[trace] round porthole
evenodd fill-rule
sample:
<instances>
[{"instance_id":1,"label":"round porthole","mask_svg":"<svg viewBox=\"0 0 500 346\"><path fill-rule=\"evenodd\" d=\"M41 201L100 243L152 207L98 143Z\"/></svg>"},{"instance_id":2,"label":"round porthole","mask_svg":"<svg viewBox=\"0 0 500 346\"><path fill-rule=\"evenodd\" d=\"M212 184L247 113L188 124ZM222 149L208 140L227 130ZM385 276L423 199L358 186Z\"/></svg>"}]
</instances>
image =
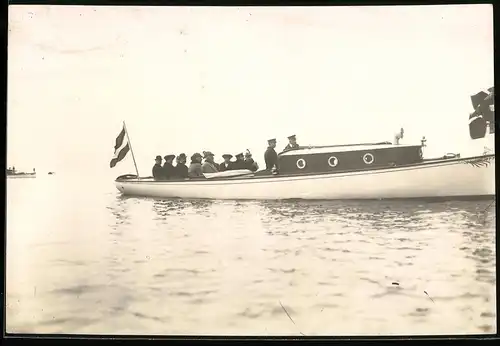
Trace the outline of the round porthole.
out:
<instances>
[{"instance_id":1,"label":"round porthole","mask_svg":"<svg viewBox=\"0 0 500 346\"><path fill-rule=\"evenodd\" d=\"M374 157L372 154L368 153L367 153L363 156L363 160L365 164L369 165L373 163L374 161Z\"/></svg>"},{"instance_id":2,"label":"round porthole","mask_svg":"<svg viewBox=\"0 0 500 346\"><path fill-rule=\"evenodd\" d=\"M336 167L338 163L338 160L335 156L331 156L328 160L328 165L331 167Z\"/></svg>"},{"instance_id":3,"label":"round porthole","mask_svg":"<svg viewBox=\"0 0 500 346\"><path fill-rule=\"evenodd\" d=\"M299 159L296 164L299 169L302 169L306 167L306 163L304 159Z\"/></svg>"}]
</instances>

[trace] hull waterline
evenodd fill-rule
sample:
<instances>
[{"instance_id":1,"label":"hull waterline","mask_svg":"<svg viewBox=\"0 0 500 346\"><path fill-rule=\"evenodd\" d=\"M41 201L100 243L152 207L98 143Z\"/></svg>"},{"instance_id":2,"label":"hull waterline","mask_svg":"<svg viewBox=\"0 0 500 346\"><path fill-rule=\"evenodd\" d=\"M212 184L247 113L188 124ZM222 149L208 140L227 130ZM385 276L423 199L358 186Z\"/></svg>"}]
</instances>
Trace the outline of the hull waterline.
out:
<instances>
[{"instance_id":1,"label":"hull waterline","mask_svg":"<svg viewBox=\"0 0 500 346\"><path fill-rule=\"evenodd\" d=\"M18 175L7 175L7 178L10 179L23 179L36 178L36 174L20 174Z\"/></svg>"},{"instance_id":2,"label":"hull waterline","mask_svg":"<svg viewBox=\"0 0 500 346\"><path fill-rule=\"evenodd\" d=\"M150 181L133 179L129 180L115 181L117 189L124 195L166 198L219 199L241 200L246 199L260 200L305 199L344 200L353 199L398 199L417 198L495 196L495 155L487 155L481 157L445 160L437 160L409 166L351 172L293 176L254 177L230 180L218 180Z\"/></svg>"}]
</instances>

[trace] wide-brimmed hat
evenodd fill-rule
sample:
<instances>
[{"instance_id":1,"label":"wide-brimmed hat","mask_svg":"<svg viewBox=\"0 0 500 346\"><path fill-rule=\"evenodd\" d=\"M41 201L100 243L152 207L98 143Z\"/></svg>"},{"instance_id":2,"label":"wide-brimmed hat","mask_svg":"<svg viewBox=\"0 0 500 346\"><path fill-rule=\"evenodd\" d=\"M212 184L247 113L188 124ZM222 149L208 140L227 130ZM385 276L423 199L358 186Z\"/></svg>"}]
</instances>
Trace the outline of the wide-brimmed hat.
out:
<instances>
[{"instance_id":1,"label":"wide-brimmed hat","mask_svg":"<svg viewBox=\"0 0 500 346\"><path fill-rule=\"evenodd\" d=\"M172 159L172 161L175 157L175 155L171 154L164 156L164 159L167 161Z\"/></svg>"},{"instance_id":2,"label":"wide-brimmed hat","mask_svg":"<svg viewBox=\"0 0 500 346\"><path fill-rule=\"evenodd\" d=\"M289 140L294 139L296 139L296 135L292 135L287 137Z\"/></svg>"},{"instance_id":3,"label":"wide-brimmed hat","mask_svg":"<svg viewBox=\"0 0 500 346\"><path fill-rule=\"evenodd\" d=\"M161 155L157 155L155 159L155 161L158 160L162 160L162 159Z\"/></svg>"},{"instance_id":4,"label":"wide-brimmed hat","mask_svg":"<svg viewBox=\"0 0 500 346\"><path fill-rule=\"evenodd\" d=\"M191 160L193 160L197 158L202 158L202 155L199 153L195 153L191 156Z\"/></svg>"},{"instance_id":5,"label":"wide-brimmed hat","mask_svg":"<svg viewBox=\"0 0 500 346\"><path fill-rule=\"evenodd\" d=\"M239 153L234 156L237 158L243 158L244 154L243 153Z\"/></svg>"},{"instance_id":6,"label":"wide-brimmed hat","mask_svg":"<svg viewBox=\"0 0 500 346\"><path fill-rule=\"evenodd\" d=\"M213 156L211 157L215 156L212 152L208 151L204 151L203 154L203 158L208 158L206 157Z\"/></svg>"},{"instance_id":7,"label":"wide-brimmed hat","mask_svg":"<svg viewBox=\"0 0 500 346\"><path fill-rule=\"evenodd\" d=\"M223 158L227 158L231 159L233 156L234 155L228 154L223 154L222 156Z\"/></svg>"}]
</instances>

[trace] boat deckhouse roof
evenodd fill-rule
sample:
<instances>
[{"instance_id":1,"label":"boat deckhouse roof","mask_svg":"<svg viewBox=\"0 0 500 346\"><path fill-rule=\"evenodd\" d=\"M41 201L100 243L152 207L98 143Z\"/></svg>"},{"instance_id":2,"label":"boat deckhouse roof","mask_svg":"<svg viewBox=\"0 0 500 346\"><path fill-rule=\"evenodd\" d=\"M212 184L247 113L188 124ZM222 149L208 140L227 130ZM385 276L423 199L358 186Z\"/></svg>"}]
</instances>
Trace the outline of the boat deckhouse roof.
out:
<instances>
[{"instance_id":1,"label":"boat deckhouse roof","mask_svg":"<svg viewBox=\"0 0 500 346\"><path fill-rule=\"evenodd\" d=\"M310 154L333 153L331 152L339 153L337 152L359 151L379 149L385 149L394 147L395 145L388 142L383 143L375 144L354 144L344 145L324 146L302 147L298 149L291 150L278 154L282 156L305 155ZM415 145L407 144L409 145L396 145L401 148L408 147L414 147Z\"/></svg>"}]
</instances>

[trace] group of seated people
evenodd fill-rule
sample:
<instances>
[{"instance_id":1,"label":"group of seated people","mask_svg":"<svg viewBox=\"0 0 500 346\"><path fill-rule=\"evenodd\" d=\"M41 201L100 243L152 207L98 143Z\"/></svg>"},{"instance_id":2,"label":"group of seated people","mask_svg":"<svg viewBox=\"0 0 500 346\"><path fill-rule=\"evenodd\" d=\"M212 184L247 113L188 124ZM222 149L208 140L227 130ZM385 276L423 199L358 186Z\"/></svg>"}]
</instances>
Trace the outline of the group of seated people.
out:
<instances>
[{"instance_id":1,"label":"group of seated people","mask_svg":"<svg viewBox=\"0 0 500 346\"><path fill-rule=\"evenodd\" d=\"M249 170L253 172L258 170L258 165L253 159L251 153L247 150L245 154L240 153L235 156L235 161L231 161L234 155L228 154L221 155L224 161L218 165L214 160L215 155L209 151L203 151L203 157L200 153L196 153L191 156L191 162L188 168L186 164L187 156L183 153L177 156L172 154L164 156L164 162L162 166L162 158L160 155L156 156L155 163L152 170L154 180L166 180L192 178L200 178L204 177L204 173L215 173L232 170ZM176 161L176 165L173 164L174 158Z\"/></svg>"}]
</instances>

